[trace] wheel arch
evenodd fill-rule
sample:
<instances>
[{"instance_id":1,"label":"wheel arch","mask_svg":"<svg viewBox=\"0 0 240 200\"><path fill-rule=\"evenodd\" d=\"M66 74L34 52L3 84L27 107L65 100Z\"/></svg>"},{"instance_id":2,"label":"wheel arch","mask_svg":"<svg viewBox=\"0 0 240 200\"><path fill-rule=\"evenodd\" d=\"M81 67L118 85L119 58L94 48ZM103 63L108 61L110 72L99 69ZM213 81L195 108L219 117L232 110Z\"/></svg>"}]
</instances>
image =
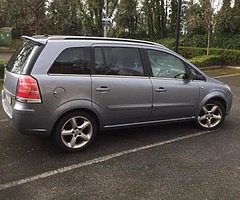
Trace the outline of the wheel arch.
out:
<instances>
[{"instance_id":1,"label":"wheel arch","mask_svg":"<svg viewBox=\"0 0 240 200\"><path fill-rule=\"evenodd\" d=\"M218 91L214 91L216 92L213 92L204 97L198 107L198 109L196 115L197 116L199 112L200 112L202 107L207 103L211 101L217 101L222 104L222 107L223 105L225 112L227 108L227 103L224 97L224 94Z\"/></svg>"},{"instance_id":2,"label":"wheel arch","mask_svg":"<svg viewBox=\"0 0 240 200\"><path fill-rule=\"evenodd\" d=\"M216 101L220 103L221 103L225 110L226 112L226 104L227 104L225 100L223 99L225 98L219 97L214 97L210 99L205 103L212 101Z\"/></svg>"}]
</instances>

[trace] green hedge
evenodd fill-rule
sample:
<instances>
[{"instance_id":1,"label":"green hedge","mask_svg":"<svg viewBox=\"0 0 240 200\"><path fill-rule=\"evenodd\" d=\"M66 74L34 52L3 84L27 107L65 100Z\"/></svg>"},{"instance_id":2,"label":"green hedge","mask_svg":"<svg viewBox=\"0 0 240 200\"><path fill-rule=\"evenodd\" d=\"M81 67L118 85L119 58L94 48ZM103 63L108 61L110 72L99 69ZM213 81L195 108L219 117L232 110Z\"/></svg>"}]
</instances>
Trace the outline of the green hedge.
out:
<instances>
[{"instance_id":1,"label":"green hedge","mask_svg":"<svg viewBox=\"0 0 240 200\"><path fill-rule=\"evenodd\" d=\"M216 66L223 65L224 61L221 56L217 55L211 55L207 56L206 55L202 56L198 56L188 60L190 61L190 62L196 66L200 68L208 67L212 66Z\"/></svg>"},{"instance_id":2,"label":"green hedge","mask_svg":"<svg viewBox=\"0 0 240 200\"><path fill-rule=\"evenodd\" d=\"M216 59L216 63L218 63L222 65L240 65L240 50L221 49L211 49L213 48L209 49L209 56L212 55L215 55L209 58L209 60L213 60ZM190 59L196 57L203 56L203 60L206 53L207 52L206 48L185 47L180 47L179 50L179 54L188 59ZM214 62L212 61L207 61L210 62ZM221 62L221 63L218 62L222 61ZM207 57L204 58L207 58L208 56ZM216 65L215 63L214 65Z\"/></svg>"},{"instance_id":3,"label":"green hedge","mask_svg":"<svg viewBox=\"0 0 240 200\"><path fill-rule=\"evenodd\" d=\"M240 50L240 34L223 34L221 35L212 35L210 42L210 46L215 48L232 49L236 49Z\"/></svg>"},{"instance_id":4,"label":"green hedge","mask_svg":"<svg viewBox=\"0 0 240 200\"><path fill-rule=\"evenodd\" d=\"M179 47L179 54L186 58L191 58L199 56L202 56L207 54L207 49L205 48L189 47ZM240 52L239 50L220 49L218 48L210 48L209 51L209 55L220 55L228 53L226 54L232 54L233 51L238 52Z\"/></svg>"},{"instance_id":5,"label":"green hedge","mask_svg":"<svg viewBox=\"0 0 240 200\"><path fill-rule=\"evenodd\" d=\"M231 49L236 49L240 50L240 34L211 34L210 41L210 47L212 48ZM206 35L195 35L191 36L181 36L179 40L179 45L182 46L189 47L193 47L206 48L207 46L208 40L208 36ZM175 48L175 38L162 38L155 41L157 42L168 47L168 48L173 49Z\"/></svg>"},{"instance_id":6,"label":"green hedge","mask_svg":"<svg viewBox=\"0 0 240 200\"><path fill-rule=\"evenodd\" d=\"M221 58L222 57L226 64L233 65L240 65L240 50L225 50L227 51L223 51L221 54Z\"/></svg>"},{"instance_id":7,"label":"green hedge","mask_svg":"<svg viewBox=\"0 0 240 200\"><path fill-rule=\"evenodd\" d=\"M0 59L0 78L3 78L4 74L4 64L7 62L4 60Z\"/></svg>"},{"instance_id":8,"label":"green hedge","mask_svg":"<svg viewBox=\"0 0 240 200\"><path fill-rule=\"evenodd\" d=\"M190 47L179 47L178 52L179 54L188 59L191 58L199 56L206 55L207 51L206 48L202 48Z\"/></svg>"},{"instance_id":9,"label":"green hedge","mask_svg":"<svg viewBox=\"0 0 240 200\"><path fill-rule=\"evenodd\" d=\"M210 38L210 47L212 48L231 49L236 49L240 50L240 34L212 34ZM207 35L194 35L191 37L182 37L180 41L180 45L182 46L195 47L205 48L207 47L208 37Z\"/></svg>"},{"instance_id":10,"label":"green hedge","mask_svg":"<svg viewBox=\"0 0 240 200\"><path fill-rule=\"evenodd\" d=\"M164 39L156 40L155 42L165 46L169 48L170 49L174 50L175 46L175 38L162 38Z\"/></svg>"}]
</instances>

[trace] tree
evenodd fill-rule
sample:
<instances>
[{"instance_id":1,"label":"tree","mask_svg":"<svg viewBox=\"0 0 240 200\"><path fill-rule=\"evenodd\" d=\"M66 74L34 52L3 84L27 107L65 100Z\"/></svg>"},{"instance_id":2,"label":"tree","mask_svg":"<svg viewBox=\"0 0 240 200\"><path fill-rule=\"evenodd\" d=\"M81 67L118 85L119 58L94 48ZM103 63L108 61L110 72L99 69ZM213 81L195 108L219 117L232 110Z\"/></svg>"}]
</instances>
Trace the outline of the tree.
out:
<instances>
[{"instance_id":1,"label":"tree","mask_svg":"<svg viewBox=\"0 0 240 200\"><path fill-rule=\"evenodd\" d=\"M169 18L168 23L169 28L168 29L170 35L174 35L175 34L177 19L178 2L177 0L176 0L171 0L170 5L171 5L169 10L170 10Z\"/></svg>"},{"instance_id":2,"label":"tree","mask_svg":"<svg viewBox=\"0 0 240 200\"><path fill-rule=\"evenodd\" d=\"M232 15L234 27L234 33L239 33L240 31L240 0L235 0L234 4L234 8L233 6L232 10L233 11Z\"/></svg>"},{"instance_id":3,"label":"tree","mask_svg":"<svg viewBox=\"0 0 240 200\"><path fill-rule=\"evenodd\" d=\"M47 11L47 33L52 34L66 34L75 35L82 34L82 23L83 19L81 14L80 9L83 5L81 4L75 0L53 0L49 5Z\"/></svg>"},{"instance_id":4,"label":"tree","mask_svg":"<svg viewBox=\"0 0 240 200\"><path fill-rule=\"evenodd\" d=\"M167 36L167 14L166 14L168 9L165 6L164 0L144 0L141 2L142 6L142 21L144 24L146 33L148 37L153 38L161 38ZM143 26L142 23L141 26Z\"/></svg>"},{"instance_id":5,"label":"tree","mask_svg":"<svg viewBox=\"0 0 240 200\"><path fill-rule=\"evenodd\" d=\"M203 11L203 19L206 24L205 28L208 35L207 51L207 55L209 55L210 41L210 39L213 27L213 10L212 5L210 1L211 0L200 0L200 4L202 5Z\"/></svg>"},{"instance_id":6,"label":"tree","mask_svg":"<svg viewBox=\"0 0 240 200\"><path fill-rule=\"evenodd\" d=\"M216 15L215 18L215 31L218 33L233 33L235 32L234 17L233 9L231 7L231 0L223 0L223 2L222 6L220 10Z\"/></svg>"},{"instance_id":7,"label":"tree","mask_svg":"<svg viewBox=\"0 0 240 200\"><path fill-rule=\"evenodd\" d=\"M0 15L1 17L1 22L0 24L3 26L10 26L15 28L19 30L21 34L31 35L34 34L39 34L42 26L45 19L45 6L46 0L1 0L0 3L1 7L1 11Z\"/></svg>"},{"instance_id":8,"label":"tree","mask_svg":"<svg viewBox=\"0 0 240 200\"><path fill-rule=\"evenodd\" d=\"M194 3L193 0L191 0L189 3L189 7L186 14L187 16L187 26L188 34L191 35L199 34L206 35L207 33L208 37L207 48L207 54L208 56L210 45L210 40L213 27L213 15L214 11L212 7L212 2L211 4L210 0L201 0L197 3Z\"/></svg>"},{"instance_id":9,"label":"tree","mask_svg":"<svg viewBox=\"0 0 240 200\"><path fill-rule=\"evenodd\" d=\"M126 37L130 37L130 36L135 34L137 30L138 24L138 17L137 4L138 4L137 0L131 0L133 1L125 0L121 0L119 5L117 7L117 11L114 20L116 22L116 26L118 30L116 34L118 35L116 36Z\"/></svg>"},{"instance_id":10,"label":"tree","mask_svg":"<svg viewBox=\"0 0 240 200\"><path fill-rule=\"evenodd\" d=\"M40 28L43 24L43 21L45 21L45 6L46 0L25 0L23 6L27 8L29 8L28 9L32 15L34 20L34 34L40 34Z\"/></svg>"},{"instance_id":11,"label":"tree","mask_svg":"<svg viewBox=\"0 0 240 200\"><path fill-rule=\"evenodd\" d=\"M92 28L93 27L91 35L100 36L104 35L103 34L102 20L103 16L104 0L89 0L85 3L87 4L87 8L90 12L88 13L91 15L85 16L89 18L89 17L92 18L88 20L94 19L92 20L93 24Z\"/></svg>"},{"instance_id":12,"label":"tree","mask_svg":"<svg viewBox=\"0 0 240 200\"><path fill-rule=\"evenodd\" d=\"M197 34L204 34L208 33L208 30L212 27L213 19L213 9L209 0L200 0L199 3L194 3L193 0L192 0L188 3L189 7L186 11L187 19L187 26L188 32L190 35Z\"/></svg>"},{"instance_id":13,"label":"tree","mask_svg":"<svg viewBox=\"0 0 240 200\"><path fill-rule=\"evenodd\" d=\"M113 16L120 1L121 0L105 0L104 3L105 4L104 7L104 17L107 18L113 18Z\"/></svg>"}]
</instances>

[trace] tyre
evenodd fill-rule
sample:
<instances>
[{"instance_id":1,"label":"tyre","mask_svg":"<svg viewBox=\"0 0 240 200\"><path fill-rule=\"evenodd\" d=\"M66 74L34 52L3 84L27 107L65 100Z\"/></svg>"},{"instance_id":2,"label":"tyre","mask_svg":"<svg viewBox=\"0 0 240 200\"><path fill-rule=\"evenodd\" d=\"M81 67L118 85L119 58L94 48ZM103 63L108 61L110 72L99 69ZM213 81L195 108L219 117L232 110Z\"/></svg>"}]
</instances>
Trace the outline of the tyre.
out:
<instances>
[{"instance_id":1,"label":"tyre","mask_svg":"<svg viewBox=\"0 0 240 200\"><path fill-rule=\"evenodd\" d=\"M90 115L84 112L74 112L69 114L68 114L63 117L59 120L53 133L53 138L58 146L64 150L68 152L74 152L81 151L87 148L93 141L96 135L97 129L97 127L95 119Z\"/></svg>"},{"instance_id":2,"label":"tyre","mask_svg":"<svg viewBox=\"0 0 240 200\"><path fill-rule=\"evenodd\" d=\"M202 129L208 130L212 130L217 128L221 125L222 125L225 119L225 110L222 104L217 101L212 100L212 101L207 102L201 109L200 113L199 114L196 118L196 125Z\"/></svg>"}]
</instances>

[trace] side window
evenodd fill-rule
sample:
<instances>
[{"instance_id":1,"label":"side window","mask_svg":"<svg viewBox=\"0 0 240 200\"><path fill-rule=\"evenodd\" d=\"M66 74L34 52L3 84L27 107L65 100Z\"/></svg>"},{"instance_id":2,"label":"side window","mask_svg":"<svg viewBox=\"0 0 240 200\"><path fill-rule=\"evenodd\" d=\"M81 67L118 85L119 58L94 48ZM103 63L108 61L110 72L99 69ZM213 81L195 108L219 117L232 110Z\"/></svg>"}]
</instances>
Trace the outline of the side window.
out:
<instances>
[{"instance_id":1,"label":"side window","mask_svg":"<svg viewBox=\"0 0 240 200\"><path fill-rule=\"evenodd\" d=\"M105 65L104 56L103 52L101 48L95 48L95 69L97 74L105 74L106 69Z\"/></svg>"},{"instance_id":2,"label":"side window","mask_svg":"<svg viewBox=\"0 0 240 200\"><path fill-rule=\"evenodd\" d=\"M69 48L64 50L57 58L51 67L49 71L49 74L89 74L90 72L90 52L89 48L85 48L84 47L80 48Z\"/></svg>"},{"instance_id":3,"label":"side window","mask_svg":"<svg viewBox=\"0 0 240 200\"><path fill-rule=\"evenodd\" d=\"M140 51L138 48L134 48L114 47L104 47L102 48L95 48L95 66L96 74L107 75L116 75L137 76L142 76L143 74L143 67L141 58Z\"/></svg>"},{"instance_id":4,"label":"side window","mask_svg":"<svg viewBox=\"0 0 240 200\"><path fill-rule=\"evenodd\" d=\"M147 50L148 55L151 66L152 72L154 77L169 78L174 78L181 79L185 78L186 74L186 69L184 64L181 60L174 56L170 54L164 52L152 50Z\"/></svg>"}]
</instances>

